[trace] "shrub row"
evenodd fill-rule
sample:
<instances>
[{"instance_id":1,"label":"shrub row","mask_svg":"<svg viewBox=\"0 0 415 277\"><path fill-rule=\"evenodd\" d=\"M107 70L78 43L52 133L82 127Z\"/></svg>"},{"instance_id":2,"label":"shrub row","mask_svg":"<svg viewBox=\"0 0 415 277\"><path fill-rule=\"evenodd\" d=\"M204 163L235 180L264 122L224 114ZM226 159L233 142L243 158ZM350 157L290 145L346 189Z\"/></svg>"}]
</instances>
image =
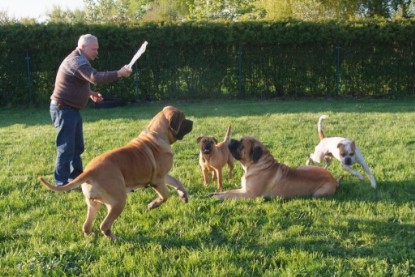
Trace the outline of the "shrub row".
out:
<instances>
[{"instance_id":1,"label":"shrub row","mask_svg":"<svg viewBox=\"0 0 415 277\"><path fill-rule=\"evenodd\" d=\"M144 40L149 42L146 52L136 65L134 76L109 85L95 87L106 95L116 96L129 100L147 101L152 100L253 97L262 98L285 96L334 96L339 95L396 97L412 94L414 89L415 57L414 51L415 25L414 20L340 22L336 21L310 22L288 20L276 22L261 22L221 23L193 22L176 24L156 23L111 26L97 25L60 25L50 24L28 25L15 24L2 26L0 33L0 105L34 104L47 103L52 90L57 69L63 58L75 48L79 35L90 32L99 38L100 48L99 59L93 62L93 66L99 70L115 70L127 63Z\"/></svg>"}]
</instances>

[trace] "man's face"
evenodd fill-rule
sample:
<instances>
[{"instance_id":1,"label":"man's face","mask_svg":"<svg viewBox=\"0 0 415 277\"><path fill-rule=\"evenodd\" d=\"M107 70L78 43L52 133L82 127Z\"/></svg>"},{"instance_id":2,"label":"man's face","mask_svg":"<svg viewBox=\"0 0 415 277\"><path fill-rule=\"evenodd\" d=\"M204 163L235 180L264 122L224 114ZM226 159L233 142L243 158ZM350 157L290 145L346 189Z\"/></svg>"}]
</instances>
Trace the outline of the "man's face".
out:
<instances>
[{"instance_id":1,"label":"man's face","mask_svg":"<svg viewBox=\"0 0 415 277\"><path fill-rule=\"evenodd\" d=\"M90 60L94 60L98 55L99 46L98 41L94 40L92 40L88 43L81 46L83 47L81 48L83 53L89 61Z\"/></svg>"}]
</instances>

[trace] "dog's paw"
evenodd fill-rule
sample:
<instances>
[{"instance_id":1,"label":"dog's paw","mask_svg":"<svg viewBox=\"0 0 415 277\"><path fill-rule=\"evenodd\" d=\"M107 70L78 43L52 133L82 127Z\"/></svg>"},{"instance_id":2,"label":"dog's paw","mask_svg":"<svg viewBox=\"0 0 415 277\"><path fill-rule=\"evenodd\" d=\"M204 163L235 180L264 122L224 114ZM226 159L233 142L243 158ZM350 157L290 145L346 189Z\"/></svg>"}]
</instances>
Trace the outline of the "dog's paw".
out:
<instances>
[{"instance_id":1,"label":"dog's paw","mask_svg":"<svg viewBox=\"0 0 415 277\"><path fill-rule=\"evenodd\" d=\"M151 201L153 202L149 203L147 207L149 208L147 209L153 209L158 207L160 205L154 202L156 201Z\"/></svg>"},{"instance_id":2,"label":"dog's paw","mask_svg":"<svg viewBox=\"0 0 415 277\"><path fill-rule=\"evenodd\" d=\"M187 194L180 195L180 199L185 203L188 203L190 196L186 193Z\"/></svg>"},{"instance_id":3,"label":"dog's paw","mask_svg":"<svg viewBox=\"0 0 415 277\"><path fill-rule=\"evenodd\" d=\"M84 236L87 237L94 238L96 236L94 232L83 232Z\"/></svg>"},{"instance_id":4,"label":"dog's paw","mask_svg":"<svg viewBox=\"0 0 415 277\"><path fill-rule=\"evenodd\" d=\"M218 199L222 199L224 198L222 193L218 192L214 192L214 193L209 194L209 197Z\"/></svg>"},{"instance_id":5,"label":"dog's paw","mask_svg":"<svg viewBox=\"0 0 415 277\"><path fill-rule=\"evenodd\" d=\"M360 181L364 181L364 176L360 174L356 175L356 176Z\"/></svg>"},{"instance_id":6,"label":"dog's paw","mask_svg":"<svg viewBox=\"0 0 415 277\"><path fill-rule=\"evenodd\" d=\"M148 209L153 209L159 207L164 201L161 199L155 199L157 200L154 200L150 203L148 205Z\"/></svg>"}]
</instances>

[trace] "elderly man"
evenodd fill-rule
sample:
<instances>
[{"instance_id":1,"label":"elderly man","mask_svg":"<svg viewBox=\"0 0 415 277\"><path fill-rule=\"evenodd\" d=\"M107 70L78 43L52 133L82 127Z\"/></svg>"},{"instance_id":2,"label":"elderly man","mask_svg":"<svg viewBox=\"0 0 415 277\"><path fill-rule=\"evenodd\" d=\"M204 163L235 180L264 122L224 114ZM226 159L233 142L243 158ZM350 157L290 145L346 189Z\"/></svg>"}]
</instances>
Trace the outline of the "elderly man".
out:
<instances>
[{"instance_id":1,"label":"elderly man","mask_svg":"<svg viewBox=\"0 0 415 277\"><path fill-rule=\"evenodd\" d=\"M90 98L95 102L99 102L103 100L102 95L98 92L91 90L90 84L102 84L114 82L122 77L129 77L132 72L130 68L125 66L116 71L99 72L91 66L90 62L97 57L99 46L97 37L89 34L80 36L78 43L78 47L74 50L64 59L59 68L56 77L54 91L50 98L50 112L52 121L57 131L56 141L57 153L54 175L56 187L66 184L70 180L76 178L83 170L81 155L84 150L84 145L82 119L80 109L84 108Z\"/></svg>"}]
</instances>

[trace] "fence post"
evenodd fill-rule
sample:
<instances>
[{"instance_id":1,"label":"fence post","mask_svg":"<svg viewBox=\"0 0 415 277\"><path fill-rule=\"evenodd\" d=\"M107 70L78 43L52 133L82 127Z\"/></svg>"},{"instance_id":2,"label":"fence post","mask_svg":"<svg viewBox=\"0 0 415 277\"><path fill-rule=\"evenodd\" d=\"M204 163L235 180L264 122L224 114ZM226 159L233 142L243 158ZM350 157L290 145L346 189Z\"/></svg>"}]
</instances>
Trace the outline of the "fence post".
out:
<instances>
[{"instance_id":1,"label":"fence post","mask_svg":"<svg viewBox=\"0 0 415 277\"><path fill-rule=\"evenodd\" d=\"M30 75L30 59L29 52L30 51L26 50L26 57L25 55L26 65L27 79L29 91L29 103L31 107L32 105L32 93L31 84L32 84Z\"/></svg>"},{"instance_id":2,"label":"fence post","mask_svg":"<svg viewBox=\"0 0 415 277\"><path fill-rule=\"evenodd\" d=\"M135 83L136 99L135 99L137 103L140 101L139 96L139 68L137 64L134 65L135 69L134 75Z\"/></svg>"},{"instance_id":3,"label":"fence post","mask_svg":"<svg viewBox=\"0 0 415 277\"><path fill-rule=\"evenodd\" d=\"M240 98L243 98L244 94L243 76L243 63L242 54L243 56L242 48L243 47L239 46L238 53L238 93Z\"/></svg>"},{"instance_id":4,"label":"fence post","mask_svg":"<svg viewBox=\"0 0 415 277\"><path fill-rule=\"evenodd\" d=\"M340 58L341 48L340 46L336 46L336 96L340 95L339 94L340 76Z\"/></svg>"}]
</instances>

